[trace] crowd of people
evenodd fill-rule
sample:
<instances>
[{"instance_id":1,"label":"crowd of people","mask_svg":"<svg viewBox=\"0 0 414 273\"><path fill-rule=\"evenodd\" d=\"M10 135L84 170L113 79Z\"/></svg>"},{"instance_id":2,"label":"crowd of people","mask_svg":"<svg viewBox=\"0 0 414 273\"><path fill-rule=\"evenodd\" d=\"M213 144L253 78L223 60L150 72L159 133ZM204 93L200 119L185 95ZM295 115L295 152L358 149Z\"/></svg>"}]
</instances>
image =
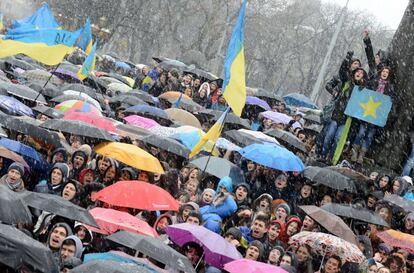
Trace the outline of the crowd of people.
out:
<instances>
[{"instance_id":1,"label":"crowd of people","mask_svg":"<svg viewBox=\"0 0 414 273\"><path fill-rule=\"evenodd\" d=\"M148 223L155 231L159 240L184 254L190 261L197 272L226 272L204 260L205 254L202 245L192 242L180 247L166 234L167 227L179 223L187 223L204 227L218 234L235 247L243 258L280 267L291 273L335 273L339 272L384 273L414 273L414 243L408 242L398 247L385 243L377 234L392 229L410 235L414 235L414 212L406 209L400 204L388 201L393 195L402 198L408 203L414 198L411 174L414 152L410 156L401 176L391 177L385 173L373 172L350 178L358 184L358 191L342 190L314 180L301 173L274 169L242 157L237 149L218 147L215 155L232 163L242 170L243 181L238 181L230 175L219 178L192 164L187 156L179 156L159 147L141 141L139 133L113 134L118 141L135 145L148 152L160 161L165 173L154 173L134 168L112 158L95 152L95 145L102 141L79 135L63 134L69 146L57 147L46 145L31 135L11 129L0 121L5 133L2 139L11 139L35 148L44 161L40 172L6 157L1 157L1 190L20 193L30 191L60 196L76 205L89 210L98 207L111 208L126 212ZM337 77L328 82L326 88L333 98L323 112L290 105L275 96L256 96L268 105L268 109L252 104L246 105L242 115L248 122L250 128L225 122L222 136L229 130L242 128L265 133L273 130L284 131L304 145L305 151L287 141L286 145L309 166L312 162L321 166L329 166L346 119L344 111L354 86L365 87L393 97L395 93L392 82L392 71L383 50L374 55L369 36L366 32L363 39L366 51L369 72L364 71L362 61L348 52ZM109 53L98 58L95 75L81 83L94 91L102 109L102 114L115 123L125 123L130 105L128 99L114 102L113 98L123 95L140 98L151 97L153 106L160 108L184 108L199 118L203 131L207 132L217 119L197 114L205 110L226 111L227 105L222 93L222 80L172 66L166 59L150 65L134 65L123 61ZM53 253L61 272L67 272L81 265L86 254L109 251L115 249L134 254L131 249L115 246L106 240L106 236L84 224L44 211L35 211L33 225L12 224L17 228L46 246ZM293 244L292 237L303 232L331 233L320 220L305 212L302 206L323 207L333 203L344 204L383 220L385 224L381 225L358 218L354 215L339 215L355 235L355 245L365 257L362 262L351 262L339 253L321 253L308 244ZM149 211L108 205L94 198L94 194L118 181L135 180L139 183L150 183L165 189L180 205L178 211ZM361 166L374 140L377 128L363 121L354 123L349 139L349 151L344 153L342 162L338 169L347 171L340 175L355 174L354 166ZM55 68L46 68L23 55L0 60L0 90L5 83L34 88L39 81L26 77L29 67L52 72ZM37 89L46 99L47 105L53 108L56 103L46 89L66 90L67 85L76 86L73 79L56 74L46 87ZM39 124L57 118L52 112L36 110L37 102L8 90L8 95L31 107ZM130 92L119 92L98 79L104 77L118 79L124 76L134 80ZM84 56L78 51L67 57L66 63L81 66ZM183 94L175 102L156 98L169 91L176 91ZM30 267L16 270L5 264L0 266L2 272L31 272ZM261 114L265 109L289 118L284 120ZM152 262L170 272L176 272L161 262L149 258ZM0 102L0 107L5 116L15 114ZM162 125L166 125L163 120L151 117ZM184 96L195 104L185 104ZM309 116L318 116L321 120L311 120ZM0 143L6 150L13 147ZM168 126L178 126L169 121ZM199 155L210 155L204 151ZM239 143L233 145L248 146Z\"/></svg>"}]
</instances>

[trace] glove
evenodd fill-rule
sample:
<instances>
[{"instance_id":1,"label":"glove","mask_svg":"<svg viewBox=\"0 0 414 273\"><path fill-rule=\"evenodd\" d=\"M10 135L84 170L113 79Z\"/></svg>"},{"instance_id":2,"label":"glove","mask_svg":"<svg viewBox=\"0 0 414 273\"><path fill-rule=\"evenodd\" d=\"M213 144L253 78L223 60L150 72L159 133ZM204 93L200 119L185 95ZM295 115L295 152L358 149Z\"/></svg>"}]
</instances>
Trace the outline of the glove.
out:
<instances>
[{"instance_id":1,"label":"glove","mask_svg":"<svg viewBox=\"0 0 414 273\"><path fill-rule=\"evenodd\" d=\"M354 52L352 51L348 51L346 57L346 59L351 60L353 56Z\"/></svg>"}]
</instances>

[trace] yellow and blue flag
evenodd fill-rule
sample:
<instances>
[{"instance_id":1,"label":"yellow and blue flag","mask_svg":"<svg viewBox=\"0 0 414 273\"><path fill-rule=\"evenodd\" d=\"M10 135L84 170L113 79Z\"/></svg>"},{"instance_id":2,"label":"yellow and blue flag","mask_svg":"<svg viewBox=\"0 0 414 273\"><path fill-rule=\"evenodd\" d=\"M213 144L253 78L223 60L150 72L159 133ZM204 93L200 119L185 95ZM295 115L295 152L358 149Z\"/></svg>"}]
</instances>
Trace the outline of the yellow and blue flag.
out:
<instances>
[{"instance_id":1,"label":"yellow and blue flag","mask_svg":"<svg viewBox=\"0 0 414 273\"><path fill-rule=\"evenodd\" d=\"M94 69L95 69L96 57L96 49L97 43L95 42L92 48L90 53L86 58L82 66L79 70L77 74L80 80L82 81L89 76Z\"/></svg>"},{"instance_id":2,"label":"yellow and blue flag","mask_svg":"<svg viewBox=\"0 0 414 273\"><path fill-rule=\"evenodd\" d=\"M23 28L46 29L55 29L59 28L59 25L54 16L48 4L47 3L43 3L41 7L31 15L22 19L14 21L13 25L12 26L13 29L18 28Z\"/></svg>"},{"instance_id":3,"label":"yellow and blue flag","mask_svg":"<svg viewBox=\"0 0 414 273\"><path fill-rule=\"evenodd\" d=\"M78 41L77 44L77 46L86 52L86 54L90 54L93 45L92 32L91 27L91 23L89 17L88 17L83 28Z\"/></svg>"},{"instance_id":4,"label":"yellow and blue flag","mask_svg":"<svg viewBox=\"0 0 414 273\"><path fill-rule=\"evenodd\" d=\"M231 108L236 115L240 116L244 107L246 99L245 68L244 47L244 22L247 0L244 0L242 4L238 18L229 43L224 64L224 71L223 94L224 97Z\"/></svg>"},{"instance_id":5,"label":"yellow and blue flag","mask_svg":"<svg viewBox=\"0 0 414 273\"><path fill-rule=\"evenodd\" d=\"M223 129L225 123L225 119L230 109L228 106L227 108L216 122L209 130L200 140L193 148L189 156L189 158L191 158L199 153L204 147L207 143L209 141L215 143L220 136Z\"/></svg>"},{"instance_id":6,"label":"yellow and blue flag","mask_svg":"<svg viewBox=\"0 0 414 273\"><path fill-rule=\"evenodd\" d=\"M1 32L4 28L3 19L3 15L4 14L0 13L0 30Z\"/></svg>"},{"instance_id":7,"label":"yellow and blue flag","mask_svg":"<svg viewBox=\"0 0 414 273\"><path fill-rule=\"evenodd\" d=\"M358 89L358 87L354 87L352 93L345 110L345 114L352 117L356 118L383 128L386 124L387 118L392 106L392 102L390 97L382 94L378 92L371 90L365 88L361 90Z\"/></svg>"}]
</instances>

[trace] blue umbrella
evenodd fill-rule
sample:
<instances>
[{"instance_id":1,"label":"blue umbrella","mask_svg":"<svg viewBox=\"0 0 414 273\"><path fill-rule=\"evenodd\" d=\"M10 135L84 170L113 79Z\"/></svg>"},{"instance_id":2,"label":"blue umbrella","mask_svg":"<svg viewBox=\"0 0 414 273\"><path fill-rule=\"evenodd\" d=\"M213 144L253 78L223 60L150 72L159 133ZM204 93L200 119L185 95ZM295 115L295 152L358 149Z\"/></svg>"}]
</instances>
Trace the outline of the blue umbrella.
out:
<instances>
[{"instance_id":1,"label":"blue umbrella","mask_svg":"<svg viewBox=\"0 0 414 273\"><path fill-rule=\"evenodd\" d=\"M275 169L285 171L295 171L299 172L303 171L305 167L302 161L295 155L290 151L283 147L278 145L265 143L267 144L252 144L246 147L238 152L244 157L259 164Z\"/></svg>"},{"instance_id":2,"label":"blue umbrella","mask_svg":"<svg viewBox=\"0 0 414 273\"><path fill-rule=\"evenodd\" d=\"M246 104L249 105L256 105L262 108L267 111L270 110L271 110L271 108L267 102L257 97L251 96L247 96L246 99Z\"/></svg>"},{"instance_id":3,"label":"blue umbrella","mask_svg":"<svg viewBox=\"0 0 414 273\"><path fill-rule=\"evenodd\" d=\"M304 107L314 109L318 109L318 108L314 102L303 94L296 93L292 93L283 97L283 98L287 105L299 107Z\"/></svg>"},{"instance_id":4,"label":"blue umbrella","mask_svg":"<svg viewBox=\"0 0 414 273\"><path fill-rule=\"evenodd\" d=\"M169 120L167 113L163 110L162 109L147 105L136 105L126 109L125 112L137 113L140 114L152 116L162 118L168 120Z\"/></svg>"},{"instance_id":5,"label":"blue umbrella","mask_svg":"<svg viewBox=\"0 0 414 273\"><path fill-rule=\"evenodd\" d=\"M10 114L15 115L21 115L34 116L33 112L30 108L13 97L6 96L2 95L0 95L0 109L1 109Z\"/></svg>"},{"instance_id":6,"label":"blue umbrella","mask_svg":"<svg viewBox=\"0 0 414 273\"><path fill-rule=\"evenodd\" d=\"M41 156L35 149L20 142L8 139L9 138L1 138L0 141L0 145L5 147L10 150L19 154L23 156L39 162L43 162L43 160Z\"/></svg>"}]
</instances>

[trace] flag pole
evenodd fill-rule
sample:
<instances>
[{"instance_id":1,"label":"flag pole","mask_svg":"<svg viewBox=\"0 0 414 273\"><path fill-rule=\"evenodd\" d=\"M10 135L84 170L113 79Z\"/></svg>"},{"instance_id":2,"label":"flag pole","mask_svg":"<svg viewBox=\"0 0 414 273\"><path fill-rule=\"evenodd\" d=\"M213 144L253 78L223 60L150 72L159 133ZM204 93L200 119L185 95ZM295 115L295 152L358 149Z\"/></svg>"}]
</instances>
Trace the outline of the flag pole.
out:
<instances>
[{"instance_id":1,"label":"flag pole","mask_svg":"<svg viewBox=\"0 0 414 273\"><path fill-rule=\"evenodd\" d=\"M37 95L35 99L35 102L42 93L43 90L47 85L53 76L53 74L60 66L62 62L61 61L58 65L57 64L53 70L53 73L51 71L51 74L45 83L43 87Z\"/></svg>"}]
</instances>

